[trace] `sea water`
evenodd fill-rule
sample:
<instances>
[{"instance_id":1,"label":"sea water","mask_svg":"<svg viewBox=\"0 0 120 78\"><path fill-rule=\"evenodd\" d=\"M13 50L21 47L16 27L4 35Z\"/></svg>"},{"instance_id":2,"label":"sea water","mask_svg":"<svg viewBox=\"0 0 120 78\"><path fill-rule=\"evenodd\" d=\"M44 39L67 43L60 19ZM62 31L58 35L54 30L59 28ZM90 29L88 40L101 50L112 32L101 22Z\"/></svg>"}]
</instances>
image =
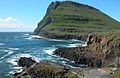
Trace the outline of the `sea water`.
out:
<instances>
[{"instance_id":1,"label":"sea water","mask_svg":"<svg viewBox=\"0 0 120 78\"><path fill-rule=\"evenodd\" d=\"M74 62L60 57L58 56L53 55L53 50L54 52L57 48L64 47L76 47L76 45L81 45L85 42L82 42L78 40L62 40L52 39L40 38L39 36L39 39L32 38L32 36L28 34L30 34L30 32L0 32L0 78L11 78L11 75L14 73L20 71L18 72L22 71L21 68L22 67L18 67L17 62L17 60L21 57L31 57L37 61L46 60L48 60L56 63L65 64L71 66L75 67L74 66Z\"/></svg>"}]
</instances>

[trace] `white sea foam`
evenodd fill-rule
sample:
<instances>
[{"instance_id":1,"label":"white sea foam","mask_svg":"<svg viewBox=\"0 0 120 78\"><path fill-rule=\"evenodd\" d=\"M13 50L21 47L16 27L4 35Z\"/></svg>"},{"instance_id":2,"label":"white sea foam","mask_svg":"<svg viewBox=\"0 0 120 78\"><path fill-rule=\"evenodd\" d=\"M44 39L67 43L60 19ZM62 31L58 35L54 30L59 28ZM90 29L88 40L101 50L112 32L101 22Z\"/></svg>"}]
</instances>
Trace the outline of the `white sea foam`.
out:
<instances>
[{"instance_id":1,"label":"white sea foam","mask_svg":"<svg viewBox=\"0 0 120 78\"><path fill-rule=\"evenodd\" d=\"M79 41L81 40L74 39L70 39L70 41Z\"/></svg>"},{"instance_id":2,"label":"white sea foam","mask_svg":"<svg viewBox=\"0 0 120 78\"><path fill-rule=\"evenodd\" d=\"M31 38L35 39L39 39L44 38L38 35L31 35Z\"/></svg>"},{"instance_id":3,"label":"white sea foam","mask_svg":"<svg viewBox=\"0 0 120 78\"><path fill-rule=\"evenodd\" d=\"M53 41L61 41L59 42L64 41L68 41L68 40L56 39L48 39L46 40Z\"/></svg>"},{"instance_id":4,"label":"white sea foam","mask_svg":"<svg viewBox=\"0 0 120 78\"><path fill-rule=\"evenodd\" d=\"M13 64L11 65L17 66L18 65L17 62L18 58L17 57L13 57L15 58L10 59L9 58L7 62Z\"/></svg>"},{"instance_id":5,"label":"white sea foam","mask_svg":"<svg viewBox=\"0 0 120 78\"><path fill-rule=\"evenodd\" d=\"M53 55L53 53L56 49L57 48L52 48L50 49L45 49L45 53L50 54L48 55Z\"/></svg>"},{"instance_id":6,"label":"white sea foam","mask_svg":"<svg viewBox=\"0 0 120 78\"><path fill-rule=\"evenodd\" d=\"M13 67L13 68L18 70L24 68L22 67Z\"/></svg>"},{"instance_id":7,"label":"white sea foam","mask_svg":"<svg viewBox=\"0 0 120 78\"><path fill-rule=\"evenodd\" d=\"M0 60L1 60L10 55L14 52L12 51L8 51L8 53L0 58Z\"/></svg>"},{"instance_id":8,"label":"white sea foam","mask_svg":"<svg viewBox=\"0 0 120 78\"><path fill-rule=\"evenodd\" d=\"M32 40L32 37L27 37L29 38L25 38L28 40Z\"/></svg>"},{"instance_id":9,"label":"white sea foam","mask_svg":"<svg viewBox=\"0 0 120 78\"><path fill-rule=\"evenodd\" d=\"M9 48L7 49L14 50L19 50L19 48Z\"/></svg>"},{"instance_id":10,"label":"white sea foam","mask_svg":"<svg viewBox=\"0 0 120 78\"><path fill-rule=\"evenodd\" d=\"M26 39L30 40L35 39L39 39L43 38L43 37L36 35L31 35L27 38Z\"/></svg>"},{"instance_id":11,"label":"white sea foam","mask_svg":"<svg viewBox=\"0 0 120 78\"><path fill-rule=\"evenodd\" d=\"M9 74L13 75L13 74L22 72L23 71L22 67L21 69L15 69L9 72Z\"/></svg>"},{"instance_id":12,"label":"white sea foam","mask_svg":"<svg viewBox=\"0 0 120 78\"><path fill-rule=\"evenodd\" d=\"M10 63L15 66L18 65L17 62L18 61L20 57L30 57L37 62L39 62L39 59L35 57L30 55L31 54L19 54L15 56L10 59L9 58L7 62Z\"/></svg>"},{"instance_id":13,"label":"white sea foam","mask_svg":"<svg viewBox=\"0 0 120 78\"><path fill-rule=\"evenodd\" d=\"M82 47L86 47L87 46L87 42L86 41L83 45L82 43Z\"/></svg>"},{"instance_id":14,"label":"white sea foam","mask_svg":"<svg viewBox=\"0 0 120 78\"><path fill-rule=\"evenodd\" d=\"M76 43L74 44L70 44L66 47L78 47L83 45L80 43Z\"/></svg>"},{"instance_id":15,"label":"white sea foam","mask_svg":"<svg viewBox=\"0 0 120 78\"><path fill-rule=\"evenodd\" d=\"M1 47L2 46L6 44L0 43Z\"/></svg>"}]
</instances>

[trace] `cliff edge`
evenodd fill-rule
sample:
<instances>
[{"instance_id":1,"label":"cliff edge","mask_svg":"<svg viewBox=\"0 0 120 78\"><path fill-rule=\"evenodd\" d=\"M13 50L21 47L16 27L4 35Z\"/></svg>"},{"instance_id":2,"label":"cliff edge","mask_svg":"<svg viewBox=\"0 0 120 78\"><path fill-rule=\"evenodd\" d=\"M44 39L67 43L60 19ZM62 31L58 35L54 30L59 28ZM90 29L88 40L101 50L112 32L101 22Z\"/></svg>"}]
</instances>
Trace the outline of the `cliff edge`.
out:
<instances>
[{"instance_id":1,"label":"cliff edge","mask_svg":"<svg viewBox=\"0 0 120 78\"><path fill-rule=\"evenodd\" d=\"M107 32L111 31L118 30L120 29L120 23L106 14L95 8L91 6L75 2L71 1L65 1L61 2L57 1L56 2L52 2L49 6L45 15L43 19L38 23L38 27L34 30L34 34L37 35L39 35L47 38L68 39L79 39L83 40L86 39L88 34L90 33L103 32Z\"/></svg>"}]
</instances>

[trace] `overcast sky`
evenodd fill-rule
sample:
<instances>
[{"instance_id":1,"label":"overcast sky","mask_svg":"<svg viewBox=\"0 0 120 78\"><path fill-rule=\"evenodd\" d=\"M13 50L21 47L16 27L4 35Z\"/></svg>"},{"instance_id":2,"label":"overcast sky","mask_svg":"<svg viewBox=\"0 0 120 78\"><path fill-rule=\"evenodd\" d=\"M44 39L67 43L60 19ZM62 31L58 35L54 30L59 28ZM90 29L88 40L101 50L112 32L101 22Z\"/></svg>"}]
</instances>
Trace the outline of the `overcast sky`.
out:
<instances>
[{"instance_id":1,"label":"overcast sky","mask_svg":"<svg viewBox=\"0 0 120 78\"><path fill-rule=\"evenodd\" d=\"M0 0L0 32L24 32L28 31L32 32L37 26L37 23L42 19L46 12L48 5L52 2L57 0ZM82 3L87 4L95 7L105 13L117 20L120 21L120 7L119 9L120 4L120 0L72 0L80 3ZM65 1L63 0L58 0L61 1Z\"/></svg>"}]
</instances>

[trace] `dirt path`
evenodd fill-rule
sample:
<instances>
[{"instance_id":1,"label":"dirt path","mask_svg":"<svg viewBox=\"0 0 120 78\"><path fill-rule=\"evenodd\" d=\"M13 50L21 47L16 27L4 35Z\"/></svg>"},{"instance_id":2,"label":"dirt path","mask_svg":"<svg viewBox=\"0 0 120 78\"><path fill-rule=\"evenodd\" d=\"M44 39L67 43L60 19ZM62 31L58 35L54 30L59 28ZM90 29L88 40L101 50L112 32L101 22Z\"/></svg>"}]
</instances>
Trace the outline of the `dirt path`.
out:
<instances>
[{"instance_id":1,"label":"dirt path","mask_svg":"<svg viewBox=\"0 0 120 78\"><path fill-rule=\"evenodd\" d=\"M82 78L113 78L112 75L102 70L98 69L91 69L84 72L85 73L85 77Z\"/></svg>"},{"instance_id":2,"label":"dirt path","mask_svg":"<svg viewBox=\"0 0 120 78\"><path fill-rule=\"evenodd\" d=\"M78 75L79 78L113 78L115 77L111 77L113 76L107 72L104 71L100 69L88 69L90 68L86 69L83 68L81 72L81 68L77 68L77 69L73 71L73 73Z\"/></svg>"}]
</instances>

